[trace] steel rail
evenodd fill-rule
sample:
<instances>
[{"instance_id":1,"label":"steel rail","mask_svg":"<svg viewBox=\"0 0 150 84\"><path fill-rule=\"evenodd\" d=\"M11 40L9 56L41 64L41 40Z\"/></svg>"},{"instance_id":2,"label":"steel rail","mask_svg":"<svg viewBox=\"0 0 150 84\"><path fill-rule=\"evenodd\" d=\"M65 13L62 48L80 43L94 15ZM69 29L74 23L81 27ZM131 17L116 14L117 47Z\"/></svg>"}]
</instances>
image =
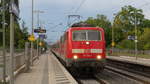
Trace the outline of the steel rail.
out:
<instances>
[{"instance_id":1,"label":"steel rail","mask_svg":"<svg viewBox=\"0 0 150 84\"><path fill-rule=\"evenodd\" d=\"M116 68L110 66L106 66L105 69L106 69L113 72L120 74L129 78L136 80L145 84L150 84L150 78L140 75L137 74L132 72L128 72L128 71Z\"/></svg>"}]
</instances>

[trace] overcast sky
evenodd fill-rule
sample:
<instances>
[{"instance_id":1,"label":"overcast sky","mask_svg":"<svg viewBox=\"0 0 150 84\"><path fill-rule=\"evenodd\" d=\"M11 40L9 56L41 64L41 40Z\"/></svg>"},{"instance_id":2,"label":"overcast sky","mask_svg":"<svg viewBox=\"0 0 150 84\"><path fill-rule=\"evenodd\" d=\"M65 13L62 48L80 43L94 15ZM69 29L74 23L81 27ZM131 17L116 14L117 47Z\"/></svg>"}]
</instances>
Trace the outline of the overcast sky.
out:
<instances>
[{"instance_id":1,"label":"overcast sky","mask_svg":"<svg viewBox=\"0 0 150 84\"><path fill-rule=\"evenodd\" d=\"M113 14L118 12L121 8L122 7L126 5L131 5L137 8L143 9L143 12L146 18L150 19L150 0L34 0L34 10L41 10L45 12L42 14L40 14L40 19L42 24L48 31L47 30L48 41L56 41L62 33L62 31L66 30L67 28L66 23L67 25L67 15L72 14L77 14L82 16L83 17L82 20L84 20L91 16L94 17L98 14L103 14L107 16L110 21L114 20L113 19ZM26 22L26 26L30 28L29 31L31 30L31 4L32 0L20 0L20 17ZM35 26L37 26L36 23L36 13L35 16ZM52 31L59 31L57 32L50 32ZM61 23L63 25L57 25Z\"/></svg>"}]
</instances>

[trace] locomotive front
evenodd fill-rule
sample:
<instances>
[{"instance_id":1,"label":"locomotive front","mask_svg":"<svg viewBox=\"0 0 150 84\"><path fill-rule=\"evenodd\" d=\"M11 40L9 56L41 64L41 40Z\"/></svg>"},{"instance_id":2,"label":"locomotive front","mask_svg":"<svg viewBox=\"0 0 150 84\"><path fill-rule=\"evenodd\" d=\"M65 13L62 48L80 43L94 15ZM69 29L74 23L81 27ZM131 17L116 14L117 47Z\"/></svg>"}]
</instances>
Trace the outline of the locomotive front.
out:
<instances>
[{"instance_id":1,"label":"locomotive front","mask_svg":"<svg viewBox=\"0 0 150 84\"><path fill-rule=\"evenodd\" d=\"M74 28L71 28L70 31L69 35L70 39L68 43L69 43L69 51L71 51L68 55L69 58L73 58L67 62L71 63L73 66L78 67L87 67L98 68L102 68L104 67L105 59L105 45L104 32L102 28L90 27L78 27Z\"/></svg>"}]
</instances>

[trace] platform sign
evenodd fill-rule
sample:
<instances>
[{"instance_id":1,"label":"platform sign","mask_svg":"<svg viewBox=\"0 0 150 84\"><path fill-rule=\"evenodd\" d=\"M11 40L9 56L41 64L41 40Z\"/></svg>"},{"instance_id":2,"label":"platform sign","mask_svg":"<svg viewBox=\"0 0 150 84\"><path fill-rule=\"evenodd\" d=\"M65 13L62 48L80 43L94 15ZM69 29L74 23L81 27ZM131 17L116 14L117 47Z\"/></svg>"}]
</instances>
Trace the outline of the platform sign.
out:
<instances>
[{"instance_id":1,"label":"platform sign","mask_svg":"<svg viewBox=\"0 0 150 84\"><path fill-rule=\"evenodd\" d=\"M136 40L137 38L137 36L131 35L129 35L128 38L128 40Z\"/></svg>"},{"instance_id":2,"label":"platform sign","mask_svg":"<svg viewBox=\"0 0 150 84\"><path fill-rule=\"evenodd\" d=\"M128 38L128 40L135 40L135 36L133 36L129 35Z\"/></svg>"},{"instance_id":3,"label":"platform sign","mask_svg":"<svg viewBox=\"0 0 150 84\"><path fill-rule=\"evenodd\" d=\"M30 35L28 39L28 40L33 42L34 40L35 42L35 38L34 35Z\"/></svg>"},{"instance_id":4,"label":"platform sign","mask_svg":"<svg viewBox=\"0 0 150 84\"><path fill-rule=\"evenodd\" d=\"M46 29L34 29L34 33L46 33Z\"/></svg>"}]
</instances>

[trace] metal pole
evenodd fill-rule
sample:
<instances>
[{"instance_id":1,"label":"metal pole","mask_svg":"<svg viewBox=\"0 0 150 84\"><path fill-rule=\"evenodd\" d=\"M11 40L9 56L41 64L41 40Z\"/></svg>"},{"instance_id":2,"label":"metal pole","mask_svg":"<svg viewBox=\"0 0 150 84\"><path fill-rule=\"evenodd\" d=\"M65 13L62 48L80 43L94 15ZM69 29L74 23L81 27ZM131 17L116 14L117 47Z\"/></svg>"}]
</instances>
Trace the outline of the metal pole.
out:
<instances>
[{"instance_id":1,"label":"metal pole","mask_svg":"<svg viewBox=\"0 0 150 84\"><path fill-rule=\"evenodd\" d=\"M39 39L37 39L37 56L39 59L39 47L38 42L39 44ZM37 27L41 27L39 25L39 13L37 11ZM39 36L39 34L37 35ZM39 38L40 37L38 37L38 38Z\"/></svg>"},{"instance_id":2,"label":"metal pole","mask_svg":"<svg viewBox=\"0 0 150 84\"><path fill-rule=\"evenodd\" d=\"M6 84L6 79L5 81L6 73L6 59L5 54L6 56L5 51L5 44L6 46L5 41L5 0L2 1L3 9L3 17L2 15L3 23L3 80L4 84Z\"/></svg>"},{"instance_id":3,"label":"metal pole","mask_svg":"<svg viewBox=\"0 0 150 84\"><path fill-rule=\"evenodd\" d=\"M40 37L39 36L38 47L38 54L40 57L40 44L39 46L40 41Z\"/></svg>"},{"instance_id":4,"label":"metal pole","mask_svg":"<svg viewBox=\"0 0 150 84\"><path fill-rule=\"evenodd\" d=\"M114 28L112 26L112 54L113 56L114 48Z\"/></svg>"},{"instance_id":5,"label":"metal pole","mask_svg":"<svg viewBox=\"0 0 150 84\"><path fill-rule=\"evenodd\" d=\"M39 27L39 13L37 11L37 27ZM39 59L39 53L38 50L39 52L38 47L39 49L38 42L38 38L37 40L37 56ZM38 34L38 36L39 36L39 35Z\"/></svg>"},{"instance_id":6,"label":"metal pole","mask_svg":"<svg viewBox=\"0 0 150 84\"><path fill-rule=\"evenodd\" d=\"M137 36L137 20L136 15L137 13L135 9L135 53L136 61L138 57L137 56L137 41L138 43Z\"/></svg>"},{"instance_id":7,"label":"metal pole","mask_svg":"<svg viewBox=\"0 0 150 84\"><path fill-rule=\"evenodd\" d=\"M32 0L32 36L34 34L33 29L34 31L34 19L33 21L34 17L34 13L33 15L34 10L33 12L34 6L34 0ZM33 65L33 40L31 43L31 65Z\"/></svg>"},{"instance_id":8,"label":"metal pole","mask_svg":"<svg viewBox=\"0 0 150 84\"><path fill-rule=\"evenodd\" d=\"M37 10L33 12L37 13L37 27L40 27L40 13L44 13L44 11ZM39 44L39 39L37 39L37 56L39 59L39 47L38 42ZM39 34L38 33L38 35L39 35Z\"/></svg>"},{"instance_id":9,"label":"metal pole","mask_svg":"<svg viewBox=\"0 0 150 84\"><path fill-rule=\"evenodd\" d=\"M39 41L38 40L40 39L37 39L37 57L39 60L39 46L38 45Z\"/></svg>"},{"instance_id":10,"label":"metal pole","mask_svg":"<svg viewBox=\"0 0 150 84\"><path fill-rule=\"evenodd\" d=\"M114 24L112 27L112 45L111 43L112 47L112 56L114 52L114 44L115 46L114 41ZM115 15L117 14L113 14L114 16L114 22L115 20Z\"/></svg>"},{"instance_id":11,"label":"metal pole","mask_svg":"<svg viewBox=\"0 0 150 84\"><path fill-rule=\"evenodd\" d=\"M25 71L27 71L27 73L30 69L30 56L28 56L28 51L29 43L27 41L25 44L25 59L26 67Z\"/></svg>"},{"instance_id":12,"label":"metal pole","mask_svg":"<svg viewBox=\"0 0 150 84\"><path fill-rule=\"evenodd\" d=\"M14 72L13 64L14 50L14 16L12 12L10 14L10 84L14 84L14 77L13 70ZM11 0L11 6L12 4L13 2L14 4L14 0Z\"/></svg>"},{"instance_id":13,"label":"metal pole","mask_svg":"<svg viewBox=\"0 0 150 84\"><path fill-rule=\"evenodd\" d=\"M37 27L40 27L40 13L44 13L45 12L40 10L36 10L33 12L37 13Z\"/></svg>"},{"instance_id":14,"label":"metal pole","mask_svg":"<svg viewBox=\"0 0 150 84\"><path fill-rule=\"evenodd\" d=\"M41 12L37 12L37 26L40 27L40 22L38 21L40 21L39 17L40 19L39 14Z\"/></svg>"}]
</instances>

